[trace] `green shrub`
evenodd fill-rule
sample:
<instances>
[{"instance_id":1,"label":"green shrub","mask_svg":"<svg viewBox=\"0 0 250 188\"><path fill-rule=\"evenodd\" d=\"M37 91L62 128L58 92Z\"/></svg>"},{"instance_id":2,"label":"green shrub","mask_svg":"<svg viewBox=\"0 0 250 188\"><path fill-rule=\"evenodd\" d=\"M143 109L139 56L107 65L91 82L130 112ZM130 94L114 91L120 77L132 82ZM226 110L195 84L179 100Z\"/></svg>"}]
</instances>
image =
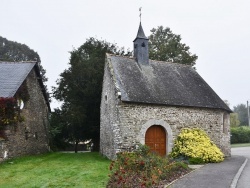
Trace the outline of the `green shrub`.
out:
<instances>
[{"instance_id":1,"label":"green shrub","mask_svg":"<svg viewBox=\"0 0 250 188\"><path fill-rule=\"evenodd\" d=\"M175 140L171 155L174 158L179 158L181 157L188 158L190 162L194 163L195 162L199 163L216 162L220 162L224 160L224 158L223 154L217 146L212 142L208 136L203 130L196 128L192 129L188 128L184 128Z\"/></svg>"},{"instance_id":2,"label":"green shrub","mask_svg":"<svg viewBox=\"0 0 250 188\"><path fill-rule=\"evenodd\" d=\"M190 157L188 160L189 164L204 164L205 163L203 159L201 158L194 158Z\"/></svg>"},{"instance_id":3,"label":"green shrub","mask_svg":"<svg viewBox=\"0 0 250 188\"><path fill-rule=\"evenodd\" d=\"M248 126L242 126L238 127L231 127L231 142L232 144L237 143L250 143L250 127Z\"/></svg>"},{"instance_id":4,"label":"green shrub","mask_svg":"<svg viewBox=\"0 0 250 188\"><path fill-rule=\"evenodd\" d=\"M107 186L108 188L131 187L152 187L158 185L161 180L167 180L171 181L175 177L176 177L178 173L185 173L189 171L188 165L181 162L177 162L171 161L166 157L162 157L156 154L150 152L149 147L141 145L135 152L121 152L117 154L117 160L111 162L110 167L111 174L109 182Z\"/></svg>"}]
</instances>

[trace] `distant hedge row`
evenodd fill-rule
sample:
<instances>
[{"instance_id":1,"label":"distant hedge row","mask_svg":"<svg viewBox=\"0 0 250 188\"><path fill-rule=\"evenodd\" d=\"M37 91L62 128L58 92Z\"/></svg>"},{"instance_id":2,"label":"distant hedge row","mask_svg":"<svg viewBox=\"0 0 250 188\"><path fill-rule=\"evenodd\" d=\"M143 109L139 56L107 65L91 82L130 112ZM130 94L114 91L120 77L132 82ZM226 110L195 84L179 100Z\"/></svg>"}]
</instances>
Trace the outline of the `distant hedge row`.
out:
<instances>
[{"instance_id":1,"label":"distant hedge row","mask_svg":"<svg viewBox=\"0 0 250 188\"><path fill-rule=\"evenodd\" d=\"M250 143L250 127L248 126L242 126L238 127L231 127L231 142L232 144L237 143Z\"/></svg>"}]
</instances>

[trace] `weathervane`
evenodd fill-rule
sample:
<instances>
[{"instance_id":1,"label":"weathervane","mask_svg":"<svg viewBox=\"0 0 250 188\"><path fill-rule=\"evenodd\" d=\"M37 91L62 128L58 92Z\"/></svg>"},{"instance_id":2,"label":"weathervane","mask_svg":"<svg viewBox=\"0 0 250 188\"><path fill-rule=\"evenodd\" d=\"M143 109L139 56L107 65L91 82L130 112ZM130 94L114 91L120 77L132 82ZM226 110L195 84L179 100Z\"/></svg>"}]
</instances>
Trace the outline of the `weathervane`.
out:
<instances>
[{"instance_id":1,"label":"weathervane","mask_svg":"<svg viewBox=\"0 0 250 188\"><path fill-rule=\"evenodd\" d=\"M140 13L139 18L140 16L140 23L141 21L141 11L142 7L139 8Z\"/></svg>"}]
</instances>

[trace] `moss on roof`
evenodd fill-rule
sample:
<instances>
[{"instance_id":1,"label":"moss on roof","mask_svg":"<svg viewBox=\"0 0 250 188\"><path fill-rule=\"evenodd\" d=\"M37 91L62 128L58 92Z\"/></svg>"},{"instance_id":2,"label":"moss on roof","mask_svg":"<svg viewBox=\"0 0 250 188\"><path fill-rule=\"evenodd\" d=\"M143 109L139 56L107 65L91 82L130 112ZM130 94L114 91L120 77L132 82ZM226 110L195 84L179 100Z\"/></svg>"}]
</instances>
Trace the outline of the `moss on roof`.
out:
<instances>
[{"instance_id":1,"label":"moss on roof","mask_svg":"<svg viewBox=\"0 0 250 188\"><path fill-rule=\"evenodd\" d=\"M173 63L149 60L149 65L138 65L134 58L131 58L107 54L108 63L110 63L113 69L112 73L118 88L121 93L121 100L125 102L148 103L153 104L192 107L200 107L222 109L231 112L230 108L223 101L204 80L191 66Z\"/></svg>"}]
</instances>

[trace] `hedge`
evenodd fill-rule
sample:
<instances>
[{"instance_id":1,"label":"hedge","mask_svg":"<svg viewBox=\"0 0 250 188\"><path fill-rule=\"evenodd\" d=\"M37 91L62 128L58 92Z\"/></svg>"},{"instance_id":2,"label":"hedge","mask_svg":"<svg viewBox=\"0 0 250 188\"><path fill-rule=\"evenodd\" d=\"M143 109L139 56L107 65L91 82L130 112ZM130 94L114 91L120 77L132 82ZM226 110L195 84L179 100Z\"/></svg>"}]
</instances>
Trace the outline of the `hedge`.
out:
<instances>
[{"instance_id":1,"label":"hedge","mask_svg":"<svg viewBox=\"0 0 250 188\"><path fill-rule=\"evenodd\" d=\"M231 127L231 144L238 143L250 143L250 127L248 126L241 126L239 127Z\"/></svg>"}]
</instances>

